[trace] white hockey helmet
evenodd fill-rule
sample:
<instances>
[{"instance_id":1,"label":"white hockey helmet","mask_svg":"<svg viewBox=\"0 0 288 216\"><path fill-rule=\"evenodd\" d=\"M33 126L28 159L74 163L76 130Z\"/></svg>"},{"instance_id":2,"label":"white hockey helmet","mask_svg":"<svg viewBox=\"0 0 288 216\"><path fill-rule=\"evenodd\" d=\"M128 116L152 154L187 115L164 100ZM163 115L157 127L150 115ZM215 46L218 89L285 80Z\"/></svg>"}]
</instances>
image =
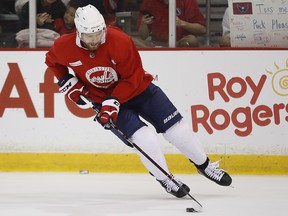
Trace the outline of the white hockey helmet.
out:
<instances>
[{"instance_id":1,"label":"white hockey helmet","mask_svg":"<svg viewBox=\"0 0 288 216\"><path fill-rule=\"evenodd\" d=\"M103 17L96 7L95 7L90 4L88 5L83 7L79 7L76 11L74 20L78 35L81 40L81 34L84 33L93 33L101 31L103 31L101 39L101 43L102 45L105 41L106 35L106 26L105 21Z\"/></svg>"}]
</instances>

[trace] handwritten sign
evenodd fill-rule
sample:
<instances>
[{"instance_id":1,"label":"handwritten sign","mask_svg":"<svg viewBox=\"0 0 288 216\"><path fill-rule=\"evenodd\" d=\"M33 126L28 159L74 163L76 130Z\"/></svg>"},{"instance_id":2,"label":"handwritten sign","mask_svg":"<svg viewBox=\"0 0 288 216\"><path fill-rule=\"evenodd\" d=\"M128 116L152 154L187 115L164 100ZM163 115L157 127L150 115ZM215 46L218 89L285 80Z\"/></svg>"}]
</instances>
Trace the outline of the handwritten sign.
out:
<instances>
[{"instance_id":1,"label":"handwritten sign","mask_svg":"<svg viewBox=\"0 0 288 216\"><path fill-rule=\"evenodd\" d=\"M231 47L273 47L275 48L280 47L288 47L288 0L255 0L251 1L243 0L228 0L231 37Z\"/></svg>"}]
</instances>

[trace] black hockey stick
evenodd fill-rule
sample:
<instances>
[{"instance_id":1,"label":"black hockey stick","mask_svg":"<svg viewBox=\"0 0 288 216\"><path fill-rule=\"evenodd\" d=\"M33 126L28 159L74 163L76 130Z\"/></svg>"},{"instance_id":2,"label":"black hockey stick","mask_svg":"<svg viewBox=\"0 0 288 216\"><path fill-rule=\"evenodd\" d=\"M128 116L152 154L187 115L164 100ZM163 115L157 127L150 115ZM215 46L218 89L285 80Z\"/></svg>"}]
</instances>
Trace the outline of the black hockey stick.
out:
<instances>
[{"instance_id":1,"label":"black hockey stick","mask_svg":"<svg viewBox=\"0 0 288 216\"><path fill-rule=\"evenodd\" d=\"M189 192L184 189L186 188L182 188L180 184L174 179L173 174L167 172L154 160L143 150L128 137L118 128L117 127L114 123L110 123L111 129L111 131L127 145L130 147L137 149L140 153L144 156L155 166L167 177L174 183L185 193L194 201L198 204L199 207L198 210L193 209L196 213L197 212L201 211L203 207ZM96 113L96 115L94 119L94 121L97 121L99 110L95 108L89 100L83 96L81 94L81 99L85 101L87 104L91 104L93 106L92 107Z\"/></svg>"},{"instance_id":2,"label":"black hockey stick","mask_svg":"<svg viewBox=\"0 0 288 216\"><path fill-rule=\"evenodd\" d=\"M111 123L110 122L111 127L119 134L124 138L127 143L129 143L129 146L133 146L136 149L143 155L154 165L167 177L174 183L193 200L202 208L202 206L189 192L184 189L186 188L181 188L181 185L174 179L173 174L170 174L167 172L156 162L143 150L129 138L119 129L117 128L115 124ZM197 211L199 211L198 209Z\"/></svg>"}]
</instances>

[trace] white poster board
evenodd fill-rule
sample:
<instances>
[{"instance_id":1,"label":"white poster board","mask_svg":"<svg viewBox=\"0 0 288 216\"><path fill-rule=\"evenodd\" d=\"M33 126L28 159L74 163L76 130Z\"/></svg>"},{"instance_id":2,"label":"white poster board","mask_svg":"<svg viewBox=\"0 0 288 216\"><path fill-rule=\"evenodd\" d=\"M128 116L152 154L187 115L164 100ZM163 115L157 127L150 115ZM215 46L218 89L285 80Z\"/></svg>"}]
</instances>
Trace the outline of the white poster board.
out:
<instances>
[{"instance_id":1,"label":"white poster board","mask_svg":"<svg viewBox=\"0 0 288 216\"><path fill-rule=\"evenodd\" d=\"M276 48L279 47L281 48L288 47L288 0L255 0L251 1L243 0L228 0L230 22L231 38L231 47L272 47Z\"/></svg>"}]
</instances>

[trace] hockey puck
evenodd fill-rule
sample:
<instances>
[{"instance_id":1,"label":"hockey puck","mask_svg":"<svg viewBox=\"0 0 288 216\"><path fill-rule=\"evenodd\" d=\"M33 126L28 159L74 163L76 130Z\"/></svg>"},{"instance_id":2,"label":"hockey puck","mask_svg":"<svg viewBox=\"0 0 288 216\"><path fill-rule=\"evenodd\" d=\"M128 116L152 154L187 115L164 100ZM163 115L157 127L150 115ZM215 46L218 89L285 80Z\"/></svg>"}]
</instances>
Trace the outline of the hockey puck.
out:
<instances>
[{"instance_id":1,"label":"hockey puck","mask_svg":"<svg viewBox=\"0 0 288 216\"><path fill-rule=\"evenodd\" d=\"M194 208L186 208L186 212L196 212Z\"/></svg>"},{"instance_id":2,"label":"hockey puck","mask_svg":"<svg viewBox=\"0 0 288 216\"><path fill-rule=\"evenodd\" d=\"M89 174L89 170L80 170L79 173L82 174Z\"/></svg>"}]
</instances>

